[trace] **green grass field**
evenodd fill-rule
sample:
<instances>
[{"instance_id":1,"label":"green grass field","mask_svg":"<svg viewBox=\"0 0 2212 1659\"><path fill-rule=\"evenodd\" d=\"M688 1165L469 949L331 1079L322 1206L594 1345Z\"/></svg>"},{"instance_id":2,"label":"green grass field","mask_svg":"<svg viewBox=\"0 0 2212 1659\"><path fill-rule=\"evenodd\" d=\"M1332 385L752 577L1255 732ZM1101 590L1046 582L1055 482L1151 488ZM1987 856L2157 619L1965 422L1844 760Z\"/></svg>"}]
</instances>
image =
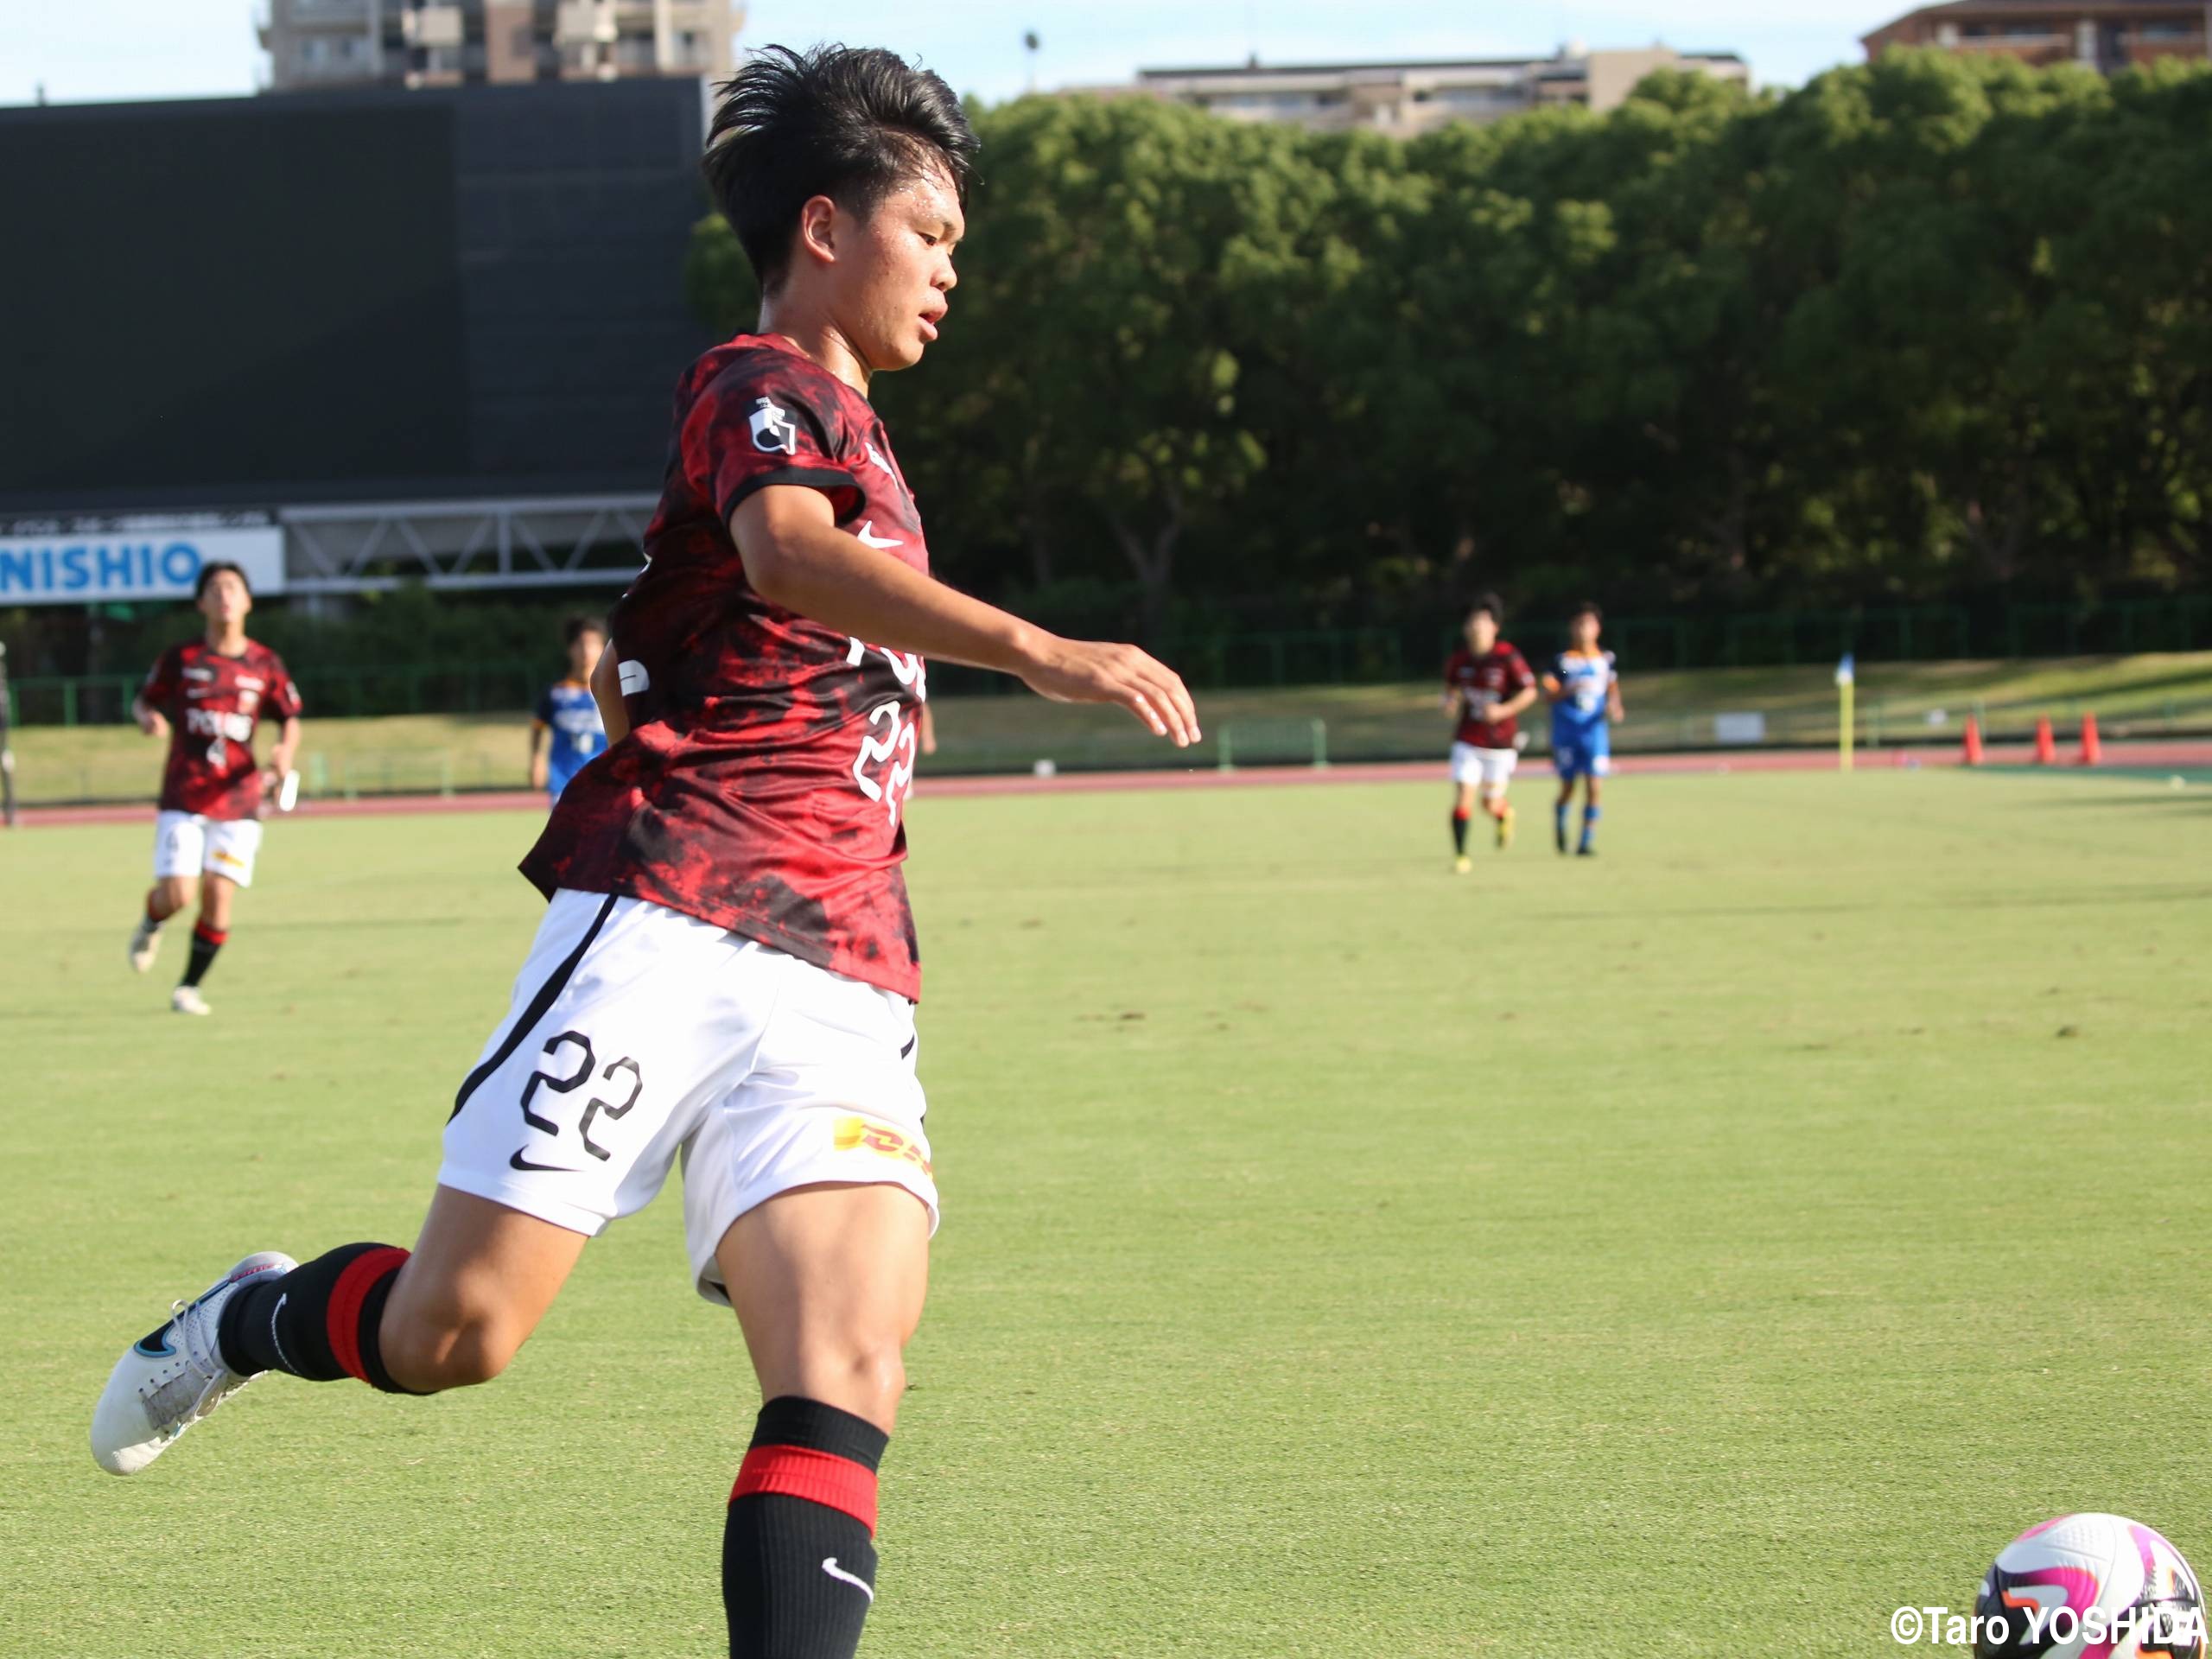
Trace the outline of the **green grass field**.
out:
<instances>
[{"instance_id":1,"label":"green grass field","mask_svg":"<svg viewBox=\"0 0 2212 1659\"><path fill-rule=\"evenodd\" d=\"M2109 738L2212 728L2212 652L2040 660L1862 664L1857 725L1865 744L1957 743L1967 714L1985 708L1991 735L2024 735L2040 713L2067 727L2094 709ZM325 720L309 707L302 762L311 795L525 788L528 717L524 712ZM1338 760L1428 758L1440 754L1449 740L1434 683L1290 687L1204 694L1207 740L1192 758L1200 765L1217 760L1224 735L1242 763L1299 762L1311 758L1310 721L1324 721L1329 753ZM1838 706L1831 665L1643 673L1630 662L1624 667L1630 720L1613 734L1617 750L1694 748L1713 745L1715 713L1753 710L1767 716L1770 742L1828 744L1835 741ZM1159 764L1153 741L1117 710L1054 705L1020 693L932 699L942 749L931 766L944 772L1026 772L1041 757L1066 767L1132 767ZM19 794L27 803L149 798L157 787L162 751L129 726L34 727L16 733ZM1541 738L1541 713L1528 724Z\"/></svg>"},{"instance_id":2,"label":"green grass field","mask_svg":"<svg viewBox=\"0 0 2212 1659\"><path fill-rule=\"evenodd\" d=\"M929 970L924 1071L946 1219L885 1488L881 1592L864 1654L937 1656L1886 1654L1898 1604L1968 1605L1980 1569L2016 1530L2067 1508L2133 1513L2212 1568L2203 1329L2210 1224L2212 791L2101 777L1934 771L1629 779L1614 789L1598 861L1556 860L1537 789L1522 789L1523 843L1450 876L1440 784L918 801L912 874ZM532 824L495 814L279 824L197 1022L164 1011L174 955L143 982L121 959L148 850L144 827L33 830L0 839L0 1033L10 1201L1 1213L0 1650L14 1658L205 1655L674 1656L717 1651L720 1515L754 1407L734 1322L690 1294L672 1198L593 1246L551 1319L498 1384L424 1402L267 1378L136 1481L100 1475L84 1447L89 1409L116 1352L246 1249L413 1237L454 1087L499 1018L540 906L510 868Z\"/></svg>"}]
</instances>

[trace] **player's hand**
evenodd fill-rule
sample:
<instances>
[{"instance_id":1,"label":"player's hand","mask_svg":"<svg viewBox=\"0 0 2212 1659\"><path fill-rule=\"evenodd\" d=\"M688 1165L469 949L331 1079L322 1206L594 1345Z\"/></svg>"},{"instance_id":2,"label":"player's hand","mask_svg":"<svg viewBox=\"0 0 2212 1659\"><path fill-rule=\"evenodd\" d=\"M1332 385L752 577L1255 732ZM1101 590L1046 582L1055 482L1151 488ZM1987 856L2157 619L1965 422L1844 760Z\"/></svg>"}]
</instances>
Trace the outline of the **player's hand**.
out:
<instances>
[{"instance_id":1,"label":"player's hand","mask_svg":"<svg viewBox=\"0 0 2212 1659\"><path fill-rule=\"evenodd\" d=\"M1201 733L1192 699L1178 675L1135 645L1071 640L1048 636L1033 665L1020 671L1023 682L1048 700L1074 703L1115 704L1127 709L1157 735L1171 738L1179 748L1201 740Z\"/></svg>"},{"instance_id":2,"label":"player's hand","mask_svg":"<svg viewBox=\"0 0 2212 1659\"><path fill-rule=\"evenodd\" d=\"M158 710L141 707L137 711L137 721L143 734L149 737L166 738L169 733L168 721Z\"/></svg>"},{"instance_id":3,"label":"player's hand","mask_svg":"<svg viewBox=\"0 0 2212 1659\"><path fill-rule=\"evenodd\" d=\"M530 786L534 789L543 789L549 786L549 763L543 756L535 756L531 761L529 776Z\"/></svg>"}]
</instances>

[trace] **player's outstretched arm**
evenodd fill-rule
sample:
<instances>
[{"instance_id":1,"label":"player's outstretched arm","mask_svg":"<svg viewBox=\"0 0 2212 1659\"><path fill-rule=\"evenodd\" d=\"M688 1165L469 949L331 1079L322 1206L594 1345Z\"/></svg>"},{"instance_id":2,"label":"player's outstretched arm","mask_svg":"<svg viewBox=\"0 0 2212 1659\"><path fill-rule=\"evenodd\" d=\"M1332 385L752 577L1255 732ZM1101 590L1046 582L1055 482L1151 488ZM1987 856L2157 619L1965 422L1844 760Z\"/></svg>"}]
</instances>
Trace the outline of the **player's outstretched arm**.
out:
<instances>
[{"instance_id":1,"label":"player's outstretched arm","mask_svg":"<svg viewBox=\"0 0 2212 1659\"><path fill-rule=\"evenodd\" d=\"M1537 689L1532 683L1492 709L1490 717L1495 723L1515 717L1530 707L1536 701Z\"/></svg>"},{"instance_id":2,"label":"player's outstretched arm","mask_svg":"<svg viewBox=\"0 0 2212 1659\"><path fill-rule=\"evenodd\" d=\"M589 687L600 713L610 748L628 734L630 725L620 687L620 657L615 640L608 639L589 677Z\"/></svg>"},{"instance_id":3,"label":"player's outstretched arm","mask_svg":"<svg viewBox=\"0 0 2212 1659\"><path fill-rule=\"evenodd\" d=\"M1179 677L1135 645L1066 639L963 594L863 545L836 528L829 497L807 486L771 486L746 499L732 514L730 527L753 588L771 602L871 645L1013 674L1050 700L1121 705L1155 732L1184 747L1201 736L1194 706Z\"/></svg>"},{"instance_id":4,"label":"player's outstretched arm","mask_svg":"<svg viewBox=\"0 0 2212 1659\"><path fill-rule=\"evenodd\" d=\"M280 779L292 769L302 738L302 728L300 718L296 715L286 718L281 724L277 741L270 754L269 769Z\"/></svg>"}]
</instances>

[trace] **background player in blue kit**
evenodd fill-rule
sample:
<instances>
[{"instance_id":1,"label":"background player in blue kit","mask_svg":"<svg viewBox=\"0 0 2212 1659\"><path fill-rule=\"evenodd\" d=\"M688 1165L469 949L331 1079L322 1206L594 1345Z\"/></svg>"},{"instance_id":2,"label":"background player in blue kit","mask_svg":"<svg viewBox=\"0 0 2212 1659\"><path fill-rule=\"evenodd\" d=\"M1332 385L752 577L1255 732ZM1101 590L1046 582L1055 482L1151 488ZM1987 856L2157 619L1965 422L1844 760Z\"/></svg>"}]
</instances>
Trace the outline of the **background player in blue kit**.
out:
<instances>
[{"instance_id":1,"label":"background player in blue kit","mask_svg":"<svg viewBox=\"0 0 2212 1659\"><path fill-rule=\"evenodd\" d=\"M1555 844L1560 855L1567 852L1567 819L1578 777L1584 781L1586 797L1577 854L1592 855L1594 830L1600 814L1601 780L1610 771L1609 722L1624 719L1614 656L1598 645L1603 617L1596 603L1585 602L1569 617L1569 648L1555 657L1541 683L1552 704L1551 740L1554 760L1562 786L1555 807Z\"/></svg>"},{"instance_id":2,"label":"background player in blue kit","mask_svg":"<svg viewBox=\"0 0 2212 1659\"><path fill-rule=\"evenodd\" d=\"M555 799L582 766L608 747L605 728L590 690L590 678L607 641L606 625L595 617L575 617L566 625L566 640L570 671L568 677L550 686L540 699L531 727L530 773L532 787L546 789Z\"/></svg>"}]
</instances>

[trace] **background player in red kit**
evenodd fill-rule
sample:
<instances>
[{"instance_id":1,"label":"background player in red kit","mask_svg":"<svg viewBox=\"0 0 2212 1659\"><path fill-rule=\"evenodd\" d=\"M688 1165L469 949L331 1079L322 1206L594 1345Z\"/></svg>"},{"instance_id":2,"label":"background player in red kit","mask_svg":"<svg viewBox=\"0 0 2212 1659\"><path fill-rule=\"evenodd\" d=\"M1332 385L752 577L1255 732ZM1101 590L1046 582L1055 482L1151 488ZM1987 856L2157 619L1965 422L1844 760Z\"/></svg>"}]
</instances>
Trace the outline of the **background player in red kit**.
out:
<instances>
[{"instance_id":1,"label":"background player in red kit","mask_svg":"<svg viewBox=\"0 0 2212 1659\"><path fill-rule=\"evenodd\" d=\"M1458 721L1449 762L1453 793L1452 827L1456 870L1464 874L1471 868L1466 854L1467 829L1478 803L1494 818L1497 847L1510 845L1515 817L1506 793L1518 756L1516 716L1537 697L1536 677L1517 648L1499 638L1503 606L1495 594L1483 594L1473 604L1465 623L1465 645L1450 656L1445 666L1445 712Z\"/></svg>"},{"instance_id":2,"label":"background player in red kit","mask_svg":"<svg viewBox=\"0 0 2212 1659\"><path fill-rule=\"evenodd\" d=\"M196 604L207 620L203 639L170 648L156 661L131 707L143 732L170 740L158 810L153 884L128 948L132 968L147 972L158 953L162 923L199 899L200 911L187 969L170 1003L175 1012L204 1016L211 1011L198 988L228 935L234 891L251 885L263 830L258 816L264 792L289 771L301 738L301 698L279 656L245 635L245 620L253 606L246 577L237 565L222 561L202 566L196 581ZM261 721L280 721L278 738L265 770L254 759L254 738Z\"/></svg>"},{"instance_id":3,"label":"background player in red kit","mask_svg":"<svg viewBox=\"0 0 2212 1659\"><path fill-rule=\"evenodd\" d=\"M275 1253L251 1255L119 1359L92 1419L93 1453L113 1473L134 1473L249 1377L266 1370L416 1394L486 1381L501 1370L544 1314L591 1235L648 1201L680 1157L693 1281L704 1296L734 1306L765 1400L726 1512L721 1587L737 1659L849 1659L874 1595L876 1471L904 1385L901 1352L920 1314L937 1200L915 1063L918 954L899 865L928 655L1011 672L1050 698L1117 704L1180 747L1199 735L1180 679L1133 646L1064 640L932 580L916 505L867 397L874 375L918 363L947 315L975 139L950 88L884 51L758 53L723 91L704 168L762 285L760 329L712 350L683 376L649 566L619 604L595 679L612 745L570 782L523 868L551 901L505 1020L457 1091L436 1191L415 1249L351 1244L299 1266Z\"/></svg>"}]
</instances>

